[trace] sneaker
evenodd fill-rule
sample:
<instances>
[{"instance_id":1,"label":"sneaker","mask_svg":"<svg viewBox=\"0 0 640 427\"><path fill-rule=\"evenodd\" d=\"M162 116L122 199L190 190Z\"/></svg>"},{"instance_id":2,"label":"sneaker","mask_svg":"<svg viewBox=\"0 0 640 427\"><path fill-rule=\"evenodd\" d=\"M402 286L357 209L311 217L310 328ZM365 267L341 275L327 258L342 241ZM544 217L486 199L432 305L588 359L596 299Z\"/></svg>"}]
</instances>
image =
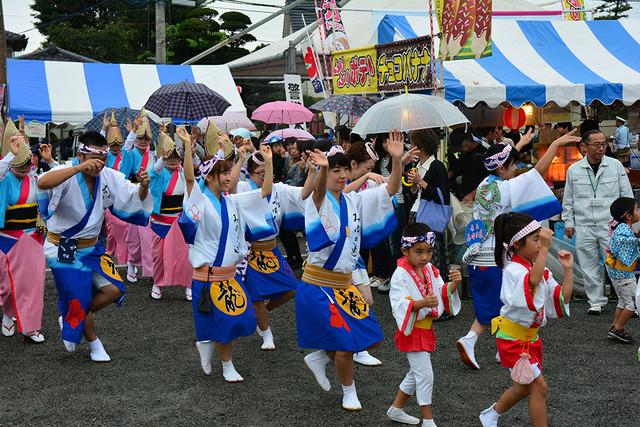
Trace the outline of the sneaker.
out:
<instances>
[{"instance_id":1,"label":"sneaker","mask_svg":"<svg viewBox=\"0 0 640 427\"><path fill-rule=\"evenodd\" d=\"M378 292L387 293L389 292L390 288L390 283L389 279L388 279L381 282L380 283L377 287Z\"/></svg>"},{"instance_id":2,"label":"sneaker","mask_svg":"<svg viewBox=\"0 0 640 427\"><path fill-rule=\"evenodd\" d=\"M24 336L24 341L28 343L32 343L37 344L43 343L45 340L44 335L38 331L31 331L33 332L25 333Z\"/></svg>"},{"instance_id":3,"label":"sneaker","mask_svg":"<svg viewBox=\"0 0 640 427\"><path fill-rule=\"evenodd\" d=\"M379 278L375 277L370 279L369 287L372 288L376 288L380 285L381 281Z\"/></svg>"},{"instance_id":4,"label":"sneaker","mask_svg":"<svg viewBox=\"0 0 640 427\"><path fill-rule=\"evenodd\" d=\"M464 364L474 369L479 370L480 368L475 358L474 350L474 346L467 337L461 337L456 343L456 347Z\"/></svg>"},{"instance_id":5,"label":"sneaker","mask_svg":"<svg viewBox=\"0 0 640 427\"><path fill-rule=\"evenodd\" d=\"M614 339L624 343L630 343L634 340L633 339L629 333L623 328L619 329L613 329L609 330L608 335L609 339Z\"/></svg>"},{"instance_id":6,"label":"sneaker","mask_svg":"<svg viewBox=\"0 0 640 427\"><path fill-rule=\"evenodd\" d=\"M353 361L359 364L366 366L379 366L383 363L378 359L372 356L366 351L361 351L363 352L354 353L353 357Z\"/></svg>"},{"instance_id":7,"label":"sneaker","mask_svg":"<svg viewBox=\"0 0 640 427\"><path fill-rule=\"evenodd\" d=\"M592 305L588 308L587 313L587 314L592 315L601 315L603 310L602 311L602 306L598 305Z\"/></svg>"},{"instance_id":8,"label":"sneaker","mask_svg":"<svg viewBox=\"0 0 640 427\"><path fill-rule=\"evenodd\" d=\"M150 294L151 298L155 300L160 300L162 297L162 292L161 288L155 285L153 285L151 289Z\"/></svg>"},{"instance_id":9,"label":"sneaker","mask_svg":"<svg viewBox=\"0 0 640 427\"><path fill-rule=\"evenodd\" d=\"M16 322L15 318L8 316L3 315L2 322L2 335L6 337L10 337L14 335L16 330Z\"/></svg>"},{"instance_id":10,"label":"sneaker","mask_svg":"<svg viewBox=\"0 0 640 427\"><path fill-rule=\"evenodd\" d=\"M420 419L409 415L403 409L390 406L387 412L387 417L393 421L404 424L414 425L418 425L420 423Z\"/></svg>"}]
</instances>

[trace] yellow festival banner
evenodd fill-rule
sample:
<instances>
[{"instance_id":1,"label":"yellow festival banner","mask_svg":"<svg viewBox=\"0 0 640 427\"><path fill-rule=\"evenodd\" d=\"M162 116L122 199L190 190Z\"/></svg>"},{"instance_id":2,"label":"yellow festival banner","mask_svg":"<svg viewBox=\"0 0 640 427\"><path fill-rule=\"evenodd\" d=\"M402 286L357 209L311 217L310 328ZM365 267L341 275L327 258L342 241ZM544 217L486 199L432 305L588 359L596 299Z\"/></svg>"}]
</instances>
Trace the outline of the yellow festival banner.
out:
<instances>
[{"instance_id":1,"label":"yellow festival banner","mask_svg":"<svg viewBox=\"0 0 640 427\"><path fill-rule=\"evenodd\" d=\"M344 94L373 93L378 91L378 78L376 70L377 56L375 45L363 48L335 51L332 54L332 81L335 94Z\"/></svg>"},{"instance_id":2,"label":"yellow festival banner","mask_svg":"<svg viewBox=\"0 0 640 427\"><path fill-rule=\"evenodd\" d=\"M332 77L334 93L339 94L374 93L378 92L401 91L405 89L431 89L434 85L433 75L431 65L431 36L426 36L358 49L345 50L332 53Z\"/></svg>"},{"instance_id":3,"label":"yellow festival banner","mask_svg":"<svg viewBox=\"0 0 640 427\"><path fill-rule=\"evenodd\" d=\"M584 11L585 8L583 0L562 0L562 5L565 12L563 15L565 20L570 21L579 21L586 20L586 14ZM569 13L566 12L569 11Z\"/></svg>"}]
</instances>

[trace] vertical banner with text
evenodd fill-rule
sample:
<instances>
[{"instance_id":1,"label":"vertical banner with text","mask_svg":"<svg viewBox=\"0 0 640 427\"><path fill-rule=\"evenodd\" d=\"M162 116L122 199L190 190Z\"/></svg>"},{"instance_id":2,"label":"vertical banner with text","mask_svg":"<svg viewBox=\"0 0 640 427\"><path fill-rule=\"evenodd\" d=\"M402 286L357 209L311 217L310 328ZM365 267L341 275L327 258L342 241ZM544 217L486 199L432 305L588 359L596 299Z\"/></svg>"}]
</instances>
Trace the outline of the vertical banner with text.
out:
<instances>
[{"instance_id":1,"label":"vertical banner with text","mask_svg":"<svg viewBox=\"0 0 640 427\"><path fill-rule=\"evenodd\" d=\"M338 5L336 4L336 0L320 0L320 7L318 13L320 14L322 27L325 50L329 51L350 49L350 48L345 28L342 22Z\"/></svg>"},{"instance_id":2,"label":"vertical banner with text","mask_svg":"<svg viewBox=\"0 0 640 427\"><path fill-rule=\"evenodd\" d=\"M440 58L443 60L476 59L487 56L491 56L492 52L491 36L492 0L442 0L442 7L440 51Z\"/></svg>"}]
</instances>

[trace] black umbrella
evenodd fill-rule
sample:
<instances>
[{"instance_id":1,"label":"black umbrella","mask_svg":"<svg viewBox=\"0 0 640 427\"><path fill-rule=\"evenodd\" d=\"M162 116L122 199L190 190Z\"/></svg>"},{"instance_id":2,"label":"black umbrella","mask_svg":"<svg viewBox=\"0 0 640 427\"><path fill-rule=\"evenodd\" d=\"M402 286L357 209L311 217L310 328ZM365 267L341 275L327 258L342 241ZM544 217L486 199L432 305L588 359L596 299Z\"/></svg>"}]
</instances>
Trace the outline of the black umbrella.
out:
<instances>
[{"instance_id":1,"label":"black umbrella","mask_svg":"<svg viewBox=\"0 0 640 427\"><path fill-rule=\"evenodd\" d=\"M108 108L96 114L93 119L92 119L84 125L85 129L99 132L102 129L104 113L110 120L112 110L115 111L115 117L122 135L126 139L128 132L125 127L127 117L133 123L136 116L140 111L140 110L131 109L126 107L120 108ZM152 120L148 120L150 125L153 138L156 139L159 133L159 125Z\"/></svg>"},{"instance_id":2,"label":"black umbrella","mask_svg":"<svg viewBox=\"0 0 640 427\"><path fill-rule=\"evenodd\" d=\"M202 83L181 82L171 84L163 85L151 95L144 107L148 110L156 114L160 117L168 117L189 120L198 120L205 117L222 115L226 109L230 106L229 102L216 92L212 90Z\"/></svg>"}]
</instances>

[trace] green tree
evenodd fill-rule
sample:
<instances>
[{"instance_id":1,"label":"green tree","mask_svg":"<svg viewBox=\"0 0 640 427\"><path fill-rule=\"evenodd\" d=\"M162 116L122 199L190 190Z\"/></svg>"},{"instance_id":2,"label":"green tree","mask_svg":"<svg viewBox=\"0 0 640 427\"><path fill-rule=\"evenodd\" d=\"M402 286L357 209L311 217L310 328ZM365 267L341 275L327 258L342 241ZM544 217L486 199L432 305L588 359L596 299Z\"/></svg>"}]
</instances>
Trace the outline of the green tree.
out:
<instances>
[{"instance_id":1,"label":"green tree","mask_svg":"<svg viewBox=\"0 0 640 427\"><path fill-rule=\"evenodd\" d=\"M46 37L45 46L52 43L60 47L103 62L116 62L139 63L149 62L155 54L155 39L154 2L150 0L55 0L35 0L33 7L36 28ZM252 25L250 18L238 12L228 12L221 15L207 6L209 0L196 0L196 7L190 8L175 6L167 6L167 53L168 63L180 63ZM248 42L255 41L254 36L247 35L201 60L200 64L218 64L225 63L249 53L243 46Z\"/></svg>"},{"instance_id":2,"label":"green tree","mask_svg":"<svg viewBox=\"0 0 640 427\"><path fill-rule=\"evenodd\" d=\"M632 9L632 7L627 0L604 0L603 4L595 8L594 9L594 19L601 20L615 20L628 17L628 14L624 13Z\"/></svg>"}]
</instances>

